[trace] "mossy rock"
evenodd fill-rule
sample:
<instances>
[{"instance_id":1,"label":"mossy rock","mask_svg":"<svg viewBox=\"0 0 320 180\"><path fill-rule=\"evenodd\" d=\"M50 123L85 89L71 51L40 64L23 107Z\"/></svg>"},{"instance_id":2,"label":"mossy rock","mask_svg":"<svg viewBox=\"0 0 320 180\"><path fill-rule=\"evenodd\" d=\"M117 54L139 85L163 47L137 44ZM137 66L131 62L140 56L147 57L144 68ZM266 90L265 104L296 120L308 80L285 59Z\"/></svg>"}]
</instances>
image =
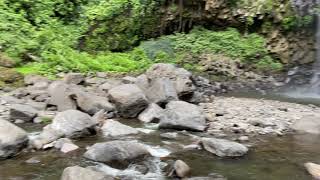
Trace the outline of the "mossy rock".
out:
<instances>
[{"instance_id":1,"label":"mossy rock","mask_svg":"<svg viewBox=\"0 0 320 180\"><path fill-rule=\"evenodd\" d=\"M17 87L23 85L23 80L24 76L20 73L15 70L10 68L0 67L0 87L7 86L13 87Z\"/></svg>"},{"instance_id":2,"label":"mossy rock","mask_svg":"<svg viewBox=\"0 0 320 180\"><path fill-rule=\"evenodd\" d=\"M10 68L15 67L16 63L14 60L5 55L1 53L0 54L0 66Z\"/></svg>"}]
</instances>

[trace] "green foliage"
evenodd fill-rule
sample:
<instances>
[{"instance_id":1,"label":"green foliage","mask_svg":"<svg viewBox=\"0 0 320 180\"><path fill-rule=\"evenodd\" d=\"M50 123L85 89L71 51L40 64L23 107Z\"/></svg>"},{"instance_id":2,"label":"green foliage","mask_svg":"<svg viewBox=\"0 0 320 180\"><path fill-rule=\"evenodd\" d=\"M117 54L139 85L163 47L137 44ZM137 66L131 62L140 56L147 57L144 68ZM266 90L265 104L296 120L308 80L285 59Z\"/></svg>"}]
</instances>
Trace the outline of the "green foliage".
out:
<instances>
[{"instance_id":1,"label":"green foliage","mask_svg":"<svg viewBox=\"0 0 320 180\"><path fill-rule=\"evenodd\" d=\"M195 70L198 69L196 58L205 53L214 54L222 54L233 59L239 59L243 62L260 70L273 70L277 71L282 69L282 64L272 59L266 47L266 40L261 36L257 34L249 34L245 36L241 34L235 29L230 28L224 31L212 31L201 28L197 28L188 34L180 33L163 37L155 41L146 42L142 44L142 48L145 50L148 57L152 59L156 53L160 53L157 62L171 62L181 64L187 68ZM172 55L171 49L173 49L174 55Z\"/></svg>"},{"instance_id":2,"label":"green foliage","mask_svg":"<svg viewBox=\"0 0 320 180\"><path fill-rule=\"evenodd\" d=\"M238 58L244 61L248 61L248 62L257 60L257 57L263 57L268 55L268 52L265 47L266 43L265 39L263 37L256 34L250 34L244 37L235 29L230 28L225 31L211 31L203 29L197 29L193 30L190 34L186 34L180 33L173 36L166 37L171 40L174 45L176 51L181 51L190 52L194 54L199 54L205 52L224 54L230 57L234 58Z\"/></svg>"},{"instance_id":3,"label":"green foliage","mask_svg":"<svg viewBox=\"0 0 320 180\"><path fill-rule=\"evenodd\" d=\"M289 16L283 19L282 22L282 27L286 30L293 30L295 29L309 26L313 21L313 16L309 15L302 16L292 15L294 16Z\"/></svg>"}]
</instances>

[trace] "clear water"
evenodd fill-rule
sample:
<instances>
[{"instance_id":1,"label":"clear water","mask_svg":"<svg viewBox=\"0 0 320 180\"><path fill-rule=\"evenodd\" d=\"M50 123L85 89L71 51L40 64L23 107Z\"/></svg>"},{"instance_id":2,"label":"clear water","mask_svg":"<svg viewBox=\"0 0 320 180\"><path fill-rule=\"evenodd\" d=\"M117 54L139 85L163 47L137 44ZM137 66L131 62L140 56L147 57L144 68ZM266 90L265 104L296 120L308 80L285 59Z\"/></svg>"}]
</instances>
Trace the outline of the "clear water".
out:
<instances>
[{"instance_id":1,"label":"clear water","mask_svg":"<svg viewBox=\"0 0 320 180\"><path fill-rule=\"evenodd\" d=\"M261 137L253 141L249 154L241 158L220 158L202 150L192 151L183 151L177 148L175 152L165 159L181 159L188 163L192 169L192 176L206 176L211 173L218 173L223 175L230 180L306 180L310 179L303 166L304 163L311 161L316 163L320 163L320 149L319 136L314 136L288 135L284 137ZM94 163L85 160L82 156L86 146L98 142L105 141L106 139L94 137L90 137L74 142L81 147L80 151L66 155L55 150L32 152L23 153L12 159L0 161L0 180L59 180L62 172L65 167L76 165L87 166L94 165ZM159 136L160 132L152 134L135 137L133 138L150 145L159 145L164 148L168 142L175 144L179 143L186 145L191 142L187 136L183 136L177 140L171 140L163 139ZM38 164L28 164L24 162L32 157L35 157L42 162ZM125 123L141 127L141 124L135 121L125 121ZM29 130L35 130L37 128L32 128L28 127Z\"/></svg>"}]
</instances>

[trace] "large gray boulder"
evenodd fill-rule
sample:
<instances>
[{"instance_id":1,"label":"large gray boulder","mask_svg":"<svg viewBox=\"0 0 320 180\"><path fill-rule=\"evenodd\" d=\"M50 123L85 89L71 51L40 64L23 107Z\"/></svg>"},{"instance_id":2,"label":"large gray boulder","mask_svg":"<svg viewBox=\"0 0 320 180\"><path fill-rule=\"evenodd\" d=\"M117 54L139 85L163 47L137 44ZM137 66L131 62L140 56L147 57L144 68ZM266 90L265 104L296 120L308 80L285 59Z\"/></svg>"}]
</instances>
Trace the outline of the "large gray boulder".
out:
<instances>
[{"instance_id":1,"label":"large gray boulder","mask_svg":"<svg viewBox=\"0 0 320 180\"><path fill-rule=\"evenodd\" d=\"M23 148L27 146L28 142L28 138L27 134L24 130L5 120L0 119L0 159L5 159L13 156L20 152Z\"/></svg>"},{"instance_id":2,"label":"large gray boulder","mask_svg":"<svg viewBox=\"0 0 320 180\"><path fill-rule=\"evenodd\" d=\"M114 102L115 105L117 110L122 117L127 118L134 118L147 107L148 103L147 99L145 95L141 89L136 85L132 84L124 84L126 85L122 85L112 88L109 92L109 97L110 101Z\"/></svg>"},{"instance_id":3,"label":"large gray boulder","mask_svg":"<svg viewBox=\"0 0 320 180\"><path fill-rule=\"evenodd\" d=\"M154 80L151 86L145 91L148 99L149 99L150 102L155 103L161 105L166 104L171 101L178 100L178 95L173 83L167 78L159 78L155 80Z\"/></svg>"},{"instance_id":4,"label":"large gray boulder","mask_svg":"<svg viewBox=\"0 0 320 180\"><path fill-rule=\"evenodd\" d=\"M57 106L58 110L59 111L63 111L77 108L75 101L72 99L71 94L72 96L74 86L72 85L67 84L61 81L54 81L56 82L51 83L49 87L48 88L48 92L50 96L50 100L49 104Z\"/></svg>"},{"instance_id":5,"label":"large gray boulder","mask_svg":"<svg viewBox=\"0 0 320 180\"><path fill-rule=\"evenodd\" d=\"M204 131L206 127L206 123L204 114L201 109L197 106L183 101L170 101L172 102L168 103L164 112L160 117L160 121L159 128L164 129L168 129L187 130L200 131Z\"/></svg>"},{"instance_id":6,"label":"large gray boulder","mask_svg":"<svg viewBox=\"0 0 320 180\"><path fill-rule=\"evenodd\" d=\"M149 104L148 108L143 111L143 112L139 114L138 119L143 122L148 123L158 123L162 114L164 110L159 106L156 104L153 103Z\"/></svg>"},{"instance_id":7,"label":"large gray boulder","mask_svg":"<svg viewBox=\"0 0 320 180\"><path fill-rule=\"evenodd\" d=\"M248 148L245 146L239 143L223 139L211 138L202 138L202 140L201 141L204 148L206 150L220 157L237 157L245 155L248 152Z\"/></svg>"},{"instance_id":8,"label":"large gray boulder","mask_svg":"<svg viewBox=\"0 0 320 180\"><path fill-rule=\"evenodd\" d=\"M318 134L320 134L320 116L313 116L309 115L311 116L306 116L297 121L292 125L292 129L298 132L299 133Z\"/></svg>"},{"instance_id":9,"label":"large gray boulder","mask_svg":"<svg viewBox=\"0 0 320 180\"><path fill-rule=\"evenodd\" d=\"M50 124L52 129L62 134L67 137L80 136L84 135L82 134L87 134L91 132L97 124L88 114L75 110L66 110L68 111L61 112L56 115L51 124Z\"/></svg>"},{"instance_id":10,"label":"large gray boulder","mask_svg":"<svg viewBox=\"0 0 320 180\"><path fill-rule=\"evenodd\" d=\"M177 92L180 97L183 96L193 94L195 87L191 79L192 74L188 71L182 68L178 68L175 66L171 64L167 64L159 63L160 64L155 64L148 69L146 73L146 77L147 76L149 80L153 81L159 78L169 78L174 84Z\"/></svg>"},{"instance_id":11,"label":"large gray boulder","mask_svg":"<svg viewBox=\"0 0 320 180\"><path fill-rule=\"evenodd\" d=\"M29 105L17 104L12 104L10 108L10 119L13 120L18 120L16 119L22 120L26 122L32 121L36 116L38 111L36 109Z\"/></svg>"},{"instance_id":12,"label":"large gray boulder","mask_svg":"<svg viewBox=\"0 0 320 180\"><path fill-rule=\"evenodd\" d=\"M94 145L90 147L84 155L85 158L95 161L99 162L108 163L118 163L127 165L131 162L130 161L150 155L148 151L145 147L145 146L139 143L130 141L112 141L108 142L102 143L97 143Z\"/></svg>"},{"instance_id":13,"label":"large gray boulder","mask_svg":"<svg viewBox=\"0 0 320 180\"><path fill-rule=\"evenodd\" d=\"M107 119L101 128L101 130L104 136L109 137L113 137L124 136L137 134L140 132L134 128L131 127L120 123L120 122L113 120L108 120Z\"/></svg>"},{"instance_id":14,"label":"large gray boulder","mask_svg":"<svg viewBox=\"0 0 320 180\"><path fill-rule=\"evenodd\" d=\"M54 119L53 119L52 123L43 128L43 130L40 135L33 140L32 143L35 147L39 149L43 147L43 145L50 143L61 137L67 137L74 138L81 137L95 133L95 129L94 128L97 124L99 122L94 121L89 115L79 111L75 110L69 110L62 112L58 113Z\"/></svg>"},{"instance_id":15,"label":"large gray boulder","mask_svg":"<svg viewBox=\"0 0 320 180\"><path fill-rule=\"evenodd\" d=\"M108 98L101 96L96 95L92 93L81 91L77 91L74 96L74 98L76 101L78 107L83 111L91 115L93 115L101 110L103 110L106 112L111 112L115 110L115 107L109 102Z\"/></svg>"},{"instance_id":16,"label":"large gray boulder","mask_svg":"<svg viewBox=\"0 0 320 180\"><path fill-rule=\"evenodd\" d=\"M93 169L78 167L80 166L72 166L74 167L69 167L65 168L61 177L61 180L112 180L115 179L111 177L104 174L104 173L92 170Z\"/></svg>"}]
</instances>

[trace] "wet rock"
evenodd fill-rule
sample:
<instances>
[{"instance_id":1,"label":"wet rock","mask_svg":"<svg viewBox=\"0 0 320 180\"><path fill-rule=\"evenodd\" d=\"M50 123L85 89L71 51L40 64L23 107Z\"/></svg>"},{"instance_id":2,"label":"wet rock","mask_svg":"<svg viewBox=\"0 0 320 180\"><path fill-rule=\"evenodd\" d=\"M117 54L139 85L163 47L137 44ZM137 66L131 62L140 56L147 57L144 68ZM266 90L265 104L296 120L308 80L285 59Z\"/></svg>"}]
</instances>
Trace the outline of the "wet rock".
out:
<instances>
[{"instance_id":1,"label":"wet rock","mask_svg":"<svg viewBox=\"0 0 320 180\"><path fill-rule=\"evenodd\" d=\"M126 141L108 141L110 142L101 143L97 143L89 148L85 154L84 155L85 158L95 161L106 163L112 163L114 162L127 165L131 161L141 157L148 156L150 155L148 151L145 147L145 146L141 144L136 142Z\"/></svg>"},{"instance_id":2,"label":"wet rock","mask_svg":"<svg viewBox=\"0 0 320 180\"><path fill-rule=\"evenodd\" d=\"M307 170L312 177L317 180L320 179L320 165L318 164L313 163L309 162L307 163L304 164L304 165Z\"/></svg>"},{"instance_id":3,"label":"wet rock","mask_svg":"<svg viewBox=\"0 0 320 180\"><path fill-rule=\"evenodd\" d=\"M223 157L236 157L245 155L248 151L248 148L245 146L239 143L223 139L209 138L202 138L202 140L201 141L204 148L206 150L218 156Z\"/></svg>"},{"instance_id":4,"label":"wet rock","mask_svg":"<svg viewBox=\"0 0 320 180\"><path fill-rule=\"evenodd\" d=\"M71 95L74 87L63 82L59 81L56 81L51 84L50 85L48 89L49 95L51 96L49 104L54 105L58 107L58 111L63 111L77 108L76 105L75 101L71 98Z\"/></svg>"},{"instance_id":5,"label":"wet rock","mask_svg":"<svg viewBox=\"0 0 320 180\"><path fill-rule=\"evenodd\" d=\"M22 120L26 122L32 121L35 118L37 114L37 110L32 107L33 106L18 104L13 104L10 108L10 119L14 120L18 119Z\"/></svg>"},{"instance_id":6,"label":"wet rock","mask_svg":"<svg viewBox=\"0 0 320 180\"><path fill-rule=\"evenodd\" d=\"M31 164L37 164L41 162L38 158L34 157L31 158L25 161L26 163Z\"/></svg>"},{"instance_id":7,"label":"wet rock","mask_svg":"<svg viewBox=\"0 0 320 180\"><path fill-rule=\"evenodd\" d=\"M191 172L191 168L183 161L181 160L177 160L176 162L175 160L174 167L175 173L178 177L183 178L187 177L190 173Z\"/></svg>"},{"instance_id":8,"label":"wet rock","mask_svg":"<svg viewBox=\"0 0 320 180\"><path fill-rule=\"evenodd\" d=\"M305 116L301 118L301 119L297 121L292 125L292 129L293 129L298 132L301 133L320 134L320 117L318 116L314 116L308 115L310 116Z\"/></svg>"},{"instance_id":9,"label":"wet rock","mask_svg":"<svg viewBox=\"0 0 320 180\"><path fill-rule=\"evenodd\" d=\"M134 128L131 127L120 123L120 122L113 120L108 120L107 119L101 128L101 130L104 136L111 137L125 136L130 135L138 134L140 132Z\"/></svg>"},{"instance_id":10,"label":"wet rock","mask_svg":"<svg viewBox=\"0 0 320 180\"><path fill-rule=\"evenodd\" d=\"M57 114L50 125L51 128L56 131L66 136L66 137L83 136L81 135L92 134L89 132L92 132L95 125L97 125L97 122L93 121L91 117L89 115L76 110L66 110L68 111L61 112Z\"/></svg>"},{"instance_id":11,"label":"wet rock","mask_svg":"<svg viewBox=\"0 0 320 180\"><path fill-rule=\"evenodd\" d=\"M125 85L121 85L111 89L109 92L109 96L111 101L114 102L117 110L122 117L128 118L132 118L137 117L140 112L141 112L147 107L148 103L146 97L142 91L137 85L131 84L127 84Z\"/></svg>"},{"instance_id":12,"label":"wet rock","mask_svg":"<svg viewBox=\"0 0 320 180\"><path fill-rule=\"evenodd\" d=\"M247 136L242 136L238 138L238 141L242 142L249 141L249 137Z\"/></svg>"},{"instance_id":13,"label":"wet rock","mask_svg":"<svg viewBox=\"0 0 320 180\"><path fill-rule=\"evenodd\" d=\"M178 133L174 132L167 132L169 133L164 133L160 134L160 137L170 139L177 139L178 135Z\"/></svg>"},{"instance_id":14,"label":"wet rock","mask_svg":"<svg viewBox=\"0 0 320 180\"><path fill-rule=\"evenodd\" d=\"M28 138L27 134L24 130L5 120L0 119L0 159L5 159L14 156L18 153L25 147L28 145Z\"/></svg>"},{"instance_id":15,"label":"wet rock","mask_svg":"<svg viewBox=\"0 0 320 180\"><path fill-rule=\"evenodd\" d=\"M72 140L68 138L62 138L58 139L58 140L54 142L54 147L57 149L61 149L62 148L64 144L68 143L69 144L73 144Z\"/></svg>"},{"instance_id":16,"label":"wet rock","mask_svg":"<svg viewBox=\"0 0 320 180\"><path fill-rule=\"evenodd\" d=\"M64 143L61 148L60 151L64 153L68 153L76 150L80 148L76 145L72 143Z\"/></svg>"},{"instance_id":17,"label":"wet rock","mask_svg":"<svg viewBox=\"0 0 320 180\"><path fill-rule=\"evenodd\" d=\"M73 138L82 137L88 135L94 134L95 132L94 126L98 123L94 121L89 115L76 110L69 110L62 112L58 113L54 119L53 119L52 123L43 128L43 130L39 136L32 141L33 146L39 149L43 147L43 145L50 143L61 137L68 137Z\"/></svg>"},{"instance_id":18,"label":"wet rock","mask_svg":"<svg viewBox=\"0 0 320 180\"><path fill-rule=\"evenodd\" d=\"M85 79L83 74L79 73L69 73L65 75L63 79L64 82L68 84L79 84L83 82L84 82Z\"/></svg>"},{"instance_id":19,"label":"wet rock","mask_svg":"<svg viewBox=\"0 0 320 180\"><path fill-rule=\"evenodd\" d=\"M98 96L94 94L82 91L77 91L75 94L76 103L81 110L88 113L88 114L93 115L98 112L98 111L103 110L106 112L111 112L115 109L113 105L109 102L108 98L100 96Z\"/></svg>"},{"instance_id":20,"label":"wet rock","mask_svg":"<svg viewBox=\"0 0 320 180\"><path fill-rule=\"evenodd\" d=\"M197 106L186 102L180 101L170 101L172 102L168 103L164 112L160 118L160 121L159 128L166 129L190 130L199 131L204 131L206 127L206 124L205 117L201 109Z\"/></svg>"},{"instance_id":21,"label":"wet rock","mask_svg":"<svg viewBox=\"0 0 320 180\"><path fill-rule=\"evenodd\" d=\"M114 178L108 176L103 173L92 170L93 169L83 168L78 166L74 166L72 167L68 167L65 169L64 170L62 175L61 180L98 180L113 180Z\"/></svg>"},{"instance_id":22,"label":"wet rock","mask_svg":"<svg viewBox=\"0 0 320 180\"><path fill-rule=\"evenodd\" d=\"M178 96L175 88L173 83L167 78L159 78L155 80L154 80L150 88L149 87L146 91L147 98L148 98L150 102L155 103L159 105L164 105L171 101L178 100Z\"/></svg>"},{"instance_id":23,"label":"wet rock","mask_svg":"<svg viewBox=\"0 0 320 180\"><path fill-rule=\"evenodd\" d=\"M160 117L164 110L161 107L154 103L150 103L152 104L149 104L148 108L143 111L143 112L139 114L138 119L141 121L148 123L158 123L160 119Z\"/></svg>"}]
</instances>

